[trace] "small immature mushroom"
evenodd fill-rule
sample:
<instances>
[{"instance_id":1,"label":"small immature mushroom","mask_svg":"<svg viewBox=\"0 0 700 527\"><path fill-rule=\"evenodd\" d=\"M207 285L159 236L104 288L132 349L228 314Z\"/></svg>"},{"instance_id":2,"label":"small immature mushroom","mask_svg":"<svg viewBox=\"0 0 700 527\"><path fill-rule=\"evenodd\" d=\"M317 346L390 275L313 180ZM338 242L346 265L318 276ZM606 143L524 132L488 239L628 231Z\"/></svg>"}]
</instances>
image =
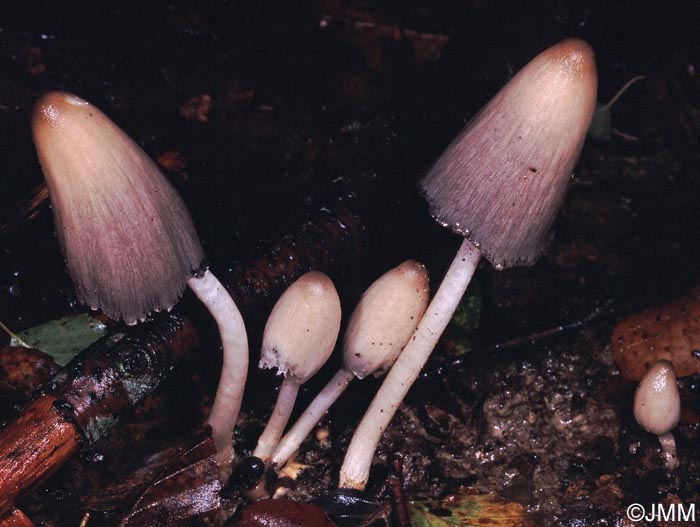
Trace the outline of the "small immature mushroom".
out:
<instances>
[{"instance_id":1,"label":"small immature mushroom","mask_svg":"<svg viewBox=\"0 0 700 527\"><path fill-rule=\"evenodd\" d=\"M215 401L209 419L222 467L233 461L232 434L239 411L247 373L248 357L247 335L240 312L226 290L204 264L204 254L192 221L183 201L154 163L133 140L96 107L72 94L53 91L41 97L35 105L32 118L34 140L51 199L59 242L75 285L78 300L114 319L123 319L128 325L144 319L153 311L168 310L177 302L187 283L215 318L219 327L224 354L221 376Z\"/></svg>"},{"instance_id":2,"label":"small immature mushroom","mask_svg":"<svg viewBox=\"0 0 700 527\"><path fill-rule=\"evenodd\" d=\"M253 455L259 458L267 465L290 417L300 386L311 378L325 363L334 349L340 328L341 314L340 300L332 281L323 273L312 271L301 276L285 291L275 305L267 321L264 331L259 368L277 368L278 374L284 377L272 415L259 439Z\"/></svg>"},{"instance_id":3,"label":"small immature mushroom","mask_svg":"<svg viewBox=\"0 0 700 527\"><path fill-rule=\"evenodd\" d=\"M570 39L545 50L519 71L467 125L442 155L421 182L420 187L436 220L465 237L436 294L419 324L413 337L387 376L354 434L341 470L340 486L362 490L366 484L375 448L401 402L437 343L466 289L483 254L498 270L511 266L532 264L545 249L550 237L550 230L563 201L595 107L597 86L594 55L590 47L582 40Z\"/></svg>"},{"instance_id":4,"label":"small immature mushroom","mask_svg":"<svg viewBox=\"0 0 700 527\"><path fill-rule=\"evenodd\" d=\"M426 268L420 262L409 260L385 273L366 290L352 314L345 333L343 351L343 365L311 403L297 421L279 442L272 458L272 465L281 468L298 448L320 419L355 377L362 379L370 374L379 377L388 371L408 341L427 306L429 297L428 274Z\"/></svg>"},{"instance_id":5,"label":"small immature mushroom","mask_svg":"<svg viewBox=\"0 0 700 527\"><path fill-rule=\"evenodd\" d=\"M665 360L660 360L653 365L642 379L635 394L634 403L634 415L639 425L646 430L658 436L661 446L667 471L673 471L678 465L675 440L671 432L679 422L681 413L681 404L679 391L676 382L676 375L673 365Z\"/></svg>"}]
</instances>

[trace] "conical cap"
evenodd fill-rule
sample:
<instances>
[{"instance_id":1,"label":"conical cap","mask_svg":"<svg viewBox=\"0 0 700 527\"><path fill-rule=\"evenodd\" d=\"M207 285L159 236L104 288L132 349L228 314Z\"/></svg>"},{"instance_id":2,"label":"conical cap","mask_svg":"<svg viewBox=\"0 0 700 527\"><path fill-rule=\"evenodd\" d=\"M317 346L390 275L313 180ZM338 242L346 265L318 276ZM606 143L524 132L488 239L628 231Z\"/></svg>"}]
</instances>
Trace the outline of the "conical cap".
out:
<instances>
[{"instance_id":1,"label":"conical cap","mask_svg":"<svg viewBox=\"0 0 700 527\"><path fill-rule=\"evenodd\" d=\"M34 141L49 190L55 219L57 235L75 286L78 300L114 319L123 318L129 325L146 317L149 312L171 308L181 295L188 279L203 263L204 255L190 216L181 198L153 162L136 143L98 109L83 99L69 93L53 92L42 96L35 105L32 118Z\"/></svg>"},{"instance_id":2,"label":"conical cap","mask_svg":"<svg viewBox=\"0 0 700 527\"><path fill-rule=\"evenodd\" d=\"M597 89L597 78L593 51L584 41L570 38L544 51L519 71L467 125L445 151L419 185L436 220L466 237L480 248L483 255L497 268L532 264L548 245L551 227L562 204L594 111Z\"/></svg>"}]
</instances>

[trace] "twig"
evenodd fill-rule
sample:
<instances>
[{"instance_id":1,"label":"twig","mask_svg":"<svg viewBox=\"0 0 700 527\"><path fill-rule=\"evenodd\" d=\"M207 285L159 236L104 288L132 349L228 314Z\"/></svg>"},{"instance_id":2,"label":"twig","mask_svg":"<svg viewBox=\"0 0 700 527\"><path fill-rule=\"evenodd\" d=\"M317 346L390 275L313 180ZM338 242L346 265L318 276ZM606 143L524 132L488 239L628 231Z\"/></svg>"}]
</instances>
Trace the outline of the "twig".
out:
<instances>
[{"instance_id":1,"label":"twig","mask_svg":"<svg viewBox=\"0 0 700 527\"><path fill-rule=\"evenodd\" d=\"M400 453L396 453L391 458L389 464L389 472L386 483L391 497L392 507L394 513L395 527L411 527L410 515L404 491L403 468L403 457Z\"/></svg>"},{"instance_id":2,"label":"twig","mask_svg":"<svg viewBox=\"0 0 700 527\"><path fill-rule=\"evenodd\" d=\"M567 324L558 326L524 336L480 348L474 353L486 353L512 347L518 346L527 343L533 344L537 341L569 331L583 327L599 317L606 312L612 303L613 299L608 299L593 311L581 319Z\"/></svg>"},{"instance_id":3,"label":"twig","mask_svg":"<svg viewBox=\"0 0 700 527\"><path fill-rule=\"evenodd\" d=\"M472 364L475 358L485 355L491 354L495 351L500 351L505 349L512 348L525 344L534 344L540 340L561 334L565 332L583 327L604 315L611 315L615 310L609 309L613 302L612 298L607 300L590 313L583 318L567 324L561 325L505 341L478 348L468 353L453 360L447 364L440 365L428 370L422 374L422 378L427 378L437 375L442 374L446 369L462 367L465 363Z\"/></svg>"},{"instance_id":4,"label":"twig","mask_svg":"<svg viewBox=\"0 0 700 527\"><path fill-rule=\"evenodd\" d=\"M15 346L16 345L27 348L32 348L28 344L15 333L7 326L0 320L0 328L6 332L10 337L10 338L16 342Z\"/></svg>"},{"instance_id":5,"label":"twig","mask_svg":"<svg viewBox=\"0 0 700 527\"><path fill-rule=\"evenodd\" d=\"M92 443L108 432L117 421L120 414L144 398L155 389L171 368L194 347L196 335L190 323L177 315L171 314L153 321L107 335L76 356L44 389L45 393L29 405L18 419L6 426L0 433L0 516L10 510L17 499L52 475L85 443Z\"/></svg>"},{"instance_id":6,"label":"twig","mask_svg":"<svg viewBox=\"0 0 700 527\"><path fill-rule=\"evenodd\" d=\"M630 86L638 81L643 80L646 78L644 75L638 75L627 81L610 100L610 101L603 106L603 109L607 109L611 108Z\"/></svg>"}]
</instances>

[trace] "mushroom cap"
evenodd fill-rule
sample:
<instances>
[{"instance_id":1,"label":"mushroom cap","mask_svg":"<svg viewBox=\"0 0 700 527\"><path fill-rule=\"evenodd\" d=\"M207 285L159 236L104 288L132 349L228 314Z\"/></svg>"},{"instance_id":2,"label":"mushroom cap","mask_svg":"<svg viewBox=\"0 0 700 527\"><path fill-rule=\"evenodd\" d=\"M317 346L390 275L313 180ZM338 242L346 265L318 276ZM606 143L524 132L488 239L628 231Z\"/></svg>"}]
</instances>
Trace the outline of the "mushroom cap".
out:
<instances>
[{"instance_id":1,"label":"mushroom cap","mask_svg":"<svg viewBox=\"0 0 700 527\"><path fill-rule=\"evenodd\" d=\"M122 318L129 324L142 320L151 312L171 308L181 295L188 279L203 263L204 255L190 216L181 198L153 162L136 143L98 109L86 101L70 93L52 92L41 97L35 104L32 117L32 129L40 163L47 182L54 214L58 239L75 285L78 300L114 319Z\"/></svg>"},{"instance_id":2,"label":"mushroom cap","mask_svg":"<svg viewBox=\"0 0 700 527\"><path fill-rule=\"evenodd\" d=\"M542 52L517 73L466 126L444 152L419 185L430 207L431 213L437 221L468 238L496 268L532 264L548 245L551 227L562 204L595 108L597 85L594 54L589 44L577 39L568 39Z\"/></svg>"},{"instance_id":3,"label":"mushroom cap","mask_svg":"<svg viewBox=\"0 0 700 527\"><path fill-rule=\"evenodd\" d=\"M304 383L320 369L333 351L339 332L341 317L341 307L339 298L335 288L329 277L321 272L311 271L301 276L284 292L275 305L266 323L264 331L260 363L259 368L278 368L278 374L293 378L300 384Z\"/></svg>"},{"instance_id":4,"label":"mushroom cap","mask_svg":"<svg viewBox=\"0 0 700 527\"><path fill-rule=\"evenodd\" d=\"M634 406L634 414L639 425L648 431L657 435L662 435L671 431L679 423L681 411L680 395L676 382L676 374L672 364L664 359L654 364L642 379L635 393Z\"/></svg>"},{"instance_id":5,"label":"mushroom cap","mask_svg":"<svg viewBox=\"0 0 700 527\"><path fill-rule=\"evenodd\" d=\"M410 338L427 307L429 298L428 273L424 265L414 260L409 260L390 270L377 279L364 293L352 314L345 332L343 354L344 367L360 379L372 374L377 377L383 375L392 365Z\"/></svg>"}]
</instances>

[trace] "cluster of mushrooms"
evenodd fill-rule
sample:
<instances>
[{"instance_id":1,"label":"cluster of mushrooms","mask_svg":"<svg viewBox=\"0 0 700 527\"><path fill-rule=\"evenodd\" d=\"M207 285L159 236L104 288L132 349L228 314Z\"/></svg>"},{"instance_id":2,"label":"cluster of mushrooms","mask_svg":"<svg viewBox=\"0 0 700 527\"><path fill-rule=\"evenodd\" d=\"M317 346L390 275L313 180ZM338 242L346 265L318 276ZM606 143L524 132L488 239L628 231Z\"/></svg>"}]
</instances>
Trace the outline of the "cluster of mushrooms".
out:
<instances>
[{"instance_id":1,"label":"cluster of mushrooms","mask_svg":"<svg viewBox=\"0 0 700 527\"><path fill-rule=\"evenodd\" d=\"M594 111L598 87L593 50L582 40L568 39L548 49L533 59L471 120L423 178L419 186L436 220L465 237L429 306L428 273L420 263L408 260L383 275L366 291L347 323L342 348L344 364L288 432L284 433L299 387L318 371L335 348L341 324L340 300L329 277L312 270L293 283L274 306L264 330L260 367L275 368L284 378L275 407L253 453L270 469L281 468L352 379L389 372L352 437L340 474L339 487L364 490L377 443L439 340L475 272L482 255L498 269L532 264L547 247L552 226L563 202ZM205 263L204 254L185 204L151 159L124 132L95 107L75 95L57 92L45 94L36 104L32 120L34 139L51 198L58 238L80 302L133 325L155 311L171 309L188 285L218 323L224 359L216 396L209 419L223 478L237 462L233 447L233 430L240 410L248 366L248 341L242 316L226 290ZM262 483L248 493L252 499L268 494Z\"/></svg>"}]
</instances>

